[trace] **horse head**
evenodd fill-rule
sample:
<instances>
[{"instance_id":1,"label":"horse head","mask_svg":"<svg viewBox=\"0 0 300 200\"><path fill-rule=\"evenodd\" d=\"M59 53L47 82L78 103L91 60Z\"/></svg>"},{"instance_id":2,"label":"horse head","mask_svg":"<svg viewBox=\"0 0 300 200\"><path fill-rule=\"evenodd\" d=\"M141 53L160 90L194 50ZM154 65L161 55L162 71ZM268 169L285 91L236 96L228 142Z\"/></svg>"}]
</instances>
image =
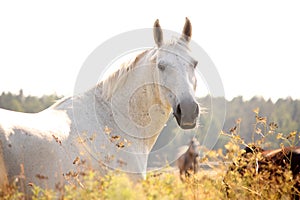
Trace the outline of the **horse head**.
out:
<instances>
[{"instance_id":1,"label":"horse head","mask_svg":"<svg viewBox=\"0 0 300 200\"><path fill-rule=\"evenodd\" d=\"M192 25L187 17L181 36L174 41L165 43L163 40L163 33L158 20L155 21L153 30L155 42L157 46L157 51L154 60L156 73L156 80L158 84L166 88L161 95L165 97L173 109L173 113L179 126L183 129L191 129L196 126L199 113L199 106L195 98L195 93L197 82L195 74L195 70L198 62L190 55L189 44L192 33Z\"/></svg>"}]
</instances>

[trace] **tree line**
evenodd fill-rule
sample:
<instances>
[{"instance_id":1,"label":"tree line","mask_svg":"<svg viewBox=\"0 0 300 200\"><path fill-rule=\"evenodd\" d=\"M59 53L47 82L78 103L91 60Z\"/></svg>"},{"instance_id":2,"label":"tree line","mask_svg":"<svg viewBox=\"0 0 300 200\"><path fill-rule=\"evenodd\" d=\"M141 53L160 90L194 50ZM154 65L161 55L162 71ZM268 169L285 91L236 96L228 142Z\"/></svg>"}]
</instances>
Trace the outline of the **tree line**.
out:
<instances>
[{"instance_id":1,"label":"tree line","mask_svg":"<svg viewBox=\"0 0 300 200\"><path fill-rule=\"evenodd\" d=\"M22 89L21 89L18 94L14 94L10 92L2 92L1 96L0 97L0 108L21 112L31 113L35 113L43 110L47 108L57 101L59 99L63 97L55 94L48 95L44 95L40 97L34 96L28 95L30 96L25 96Z\"/></svg>"},{"instance_id":2,"label":"tree line","mask_svg":"<svg viewBox=\"0 0 300 200\"><path fill-rule=\"evenodd\" d=\"M278 140L278 133L282 134L282 136L287 138L292 131L300 132L300 100L289 98L282 98L274 102L269 99L267 100L261 97L254 97L251 99L246 101L241 96L234 98L230 101L219 98L220 106L222 101L226 101L226 115L222 131L229 133L236 127L236 131L243 140L248 143L252 143L264 137L266 148L277 148L280 144L280 140ZM221 148L229 139L221 135L216 146ZM203 105L208 105L209 98L206 97L199 100L204 102ZM202 118L202 124L208 123L207 115ZM295 145L300 145L299 141L299 137L296 136Z\"/></svg>"}]
</instances>

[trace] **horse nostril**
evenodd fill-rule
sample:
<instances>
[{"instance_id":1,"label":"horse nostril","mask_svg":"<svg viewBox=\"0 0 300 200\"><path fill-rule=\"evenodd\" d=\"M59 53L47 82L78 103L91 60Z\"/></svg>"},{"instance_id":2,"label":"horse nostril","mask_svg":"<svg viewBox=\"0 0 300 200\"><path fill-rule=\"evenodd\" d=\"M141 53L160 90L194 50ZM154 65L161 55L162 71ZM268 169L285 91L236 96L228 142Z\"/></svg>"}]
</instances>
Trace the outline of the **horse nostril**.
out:
<instances>
[{"instance_id":1,"label":"horse nostril","mask_svg":"<svg viewBox=\"0 0 300 200\"><path fill-rule=\"evenodd\" d=\"M179 103L176 109L176 111L177 115L181 115L181 108Z\"/></svg>"},{"instance_id":2,"label":"horse nostril","mask_svg":"<svg viewBox=\"0 0 300 200\"><path fill-rule=\"evenodd\" d=\"M199 114L199 107L197 103L196 108L195 114L198 116Z\"/></svg>"}]
</instances>

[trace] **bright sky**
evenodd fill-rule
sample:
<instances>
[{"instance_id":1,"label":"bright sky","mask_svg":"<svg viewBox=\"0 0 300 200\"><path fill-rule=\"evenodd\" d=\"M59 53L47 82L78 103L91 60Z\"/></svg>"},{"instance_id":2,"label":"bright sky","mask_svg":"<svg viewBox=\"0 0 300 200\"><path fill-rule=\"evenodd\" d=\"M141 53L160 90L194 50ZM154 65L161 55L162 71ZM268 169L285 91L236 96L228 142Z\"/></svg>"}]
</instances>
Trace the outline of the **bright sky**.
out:
<instances>
[{"instance_id":1,"label":"bright sky","mask_svg":"<svg viewBox=\"0 0 300 200\"><path fill-rule=\"evenodd\" d=\"M155 19L159 18L162 28L181 32L185 17L189 17L193 26L193 40L199 44L211 58L218 70L222 79L225 90L226 98L230 99L241 94L247 99L255 95L260 95L266 98L276 99L282 97L300 98L299 82L300 52L300 1L263 1L259 0L245 1L238 0L232 1L168 1L155 0L147 1L73 1L0 1L0 91L10 91L16 93L22 88L26 94L37 95L56 93L62 95L72 95L74 83L81 66L90 53L103 42L118 34L135 29L152 27Z\"/></svg>"}]
</instances>

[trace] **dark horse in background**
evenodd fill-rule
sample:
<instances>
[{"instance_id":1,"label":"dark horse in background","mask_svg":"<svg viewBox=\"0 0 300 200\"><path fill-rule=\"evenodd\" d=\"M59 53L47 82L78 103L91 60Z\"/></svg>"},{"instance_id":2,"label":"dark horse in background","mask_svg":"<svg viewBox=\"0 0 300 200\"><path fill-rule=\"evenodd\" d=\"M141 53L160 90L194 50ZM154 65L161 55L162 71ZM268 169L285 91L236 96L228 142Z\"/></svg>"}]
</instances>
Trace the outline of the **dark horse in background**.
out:
<instances>
[{"instance_id":1,"label":"dark horse in background","mask_svg":"<svg viewBox=\"0 0 300 200\"><path fill-rule=\"evenodd\" d=\"M246 151L242 155L243 158L247 160L248 159L255 154L262 153L262 159L258 160L255 165L256 173L261 173L267 171L273 176L281 176L284 174L276 172L280 168L284 170L291 170L293 178L296 182L293 189L293 193L290 198L298 200L300 199L299 195L300 191L300 146L294 147L284 147L279 149L271 150L265 150L259 147L253 146L255 145L251 145L243 149ZM239 166L234 163L230 166L229 170L233 170L237 169L239 173L243 175L245 173L247 166ZM229 191L227 190L227 195ZM226 189L230 188L227 187Z\"/></svg>"},{"instance_id":2,"label":"dark horse in background","mask_svg":"<svg viewBox=\"0 0 300 200\"><path fill-rule=\"evenodd\" d=\"M180 177L182 181L184 180L183 175L186 177L190 176L192 173L196 173L198 171L199 167L199 149L200 145L198 140L195 138L193 138L190 143L188 150L178 158L177 163L180 173Z\"/></svg>"}]
</instances>

